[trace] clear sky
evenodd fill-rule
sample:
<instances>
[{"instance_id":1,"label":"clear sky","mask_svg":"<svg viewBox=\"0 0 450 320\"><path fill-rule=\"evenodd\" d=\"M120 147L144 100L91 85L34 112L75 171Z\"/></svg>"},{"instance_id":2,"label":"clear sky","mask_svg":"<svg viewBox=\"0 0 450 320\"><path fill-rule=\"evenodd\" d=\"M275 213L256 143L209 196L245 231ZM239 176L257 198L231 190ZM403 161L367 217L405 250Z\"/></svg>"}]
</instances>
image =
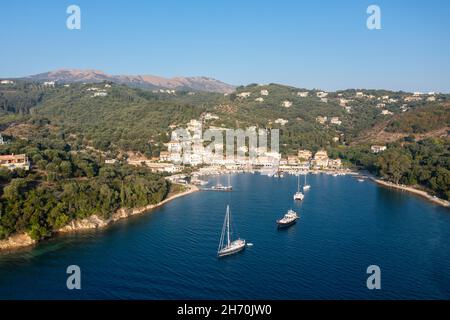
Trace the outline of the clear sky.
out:
<instances>
[{"instance_id":1,"label":"clear sky","mask_svg":"<svg viewBox=\"0 0 450 320\"><path fill-rule=\"evenodd\" d=\"M351 88L376 88L450 92L450 0L340 0L291 1L239 0L113 0L109 1L91 0L49 1L4 0L0 4L0 77L14 77L38 73L60 68L80 68L97 69L113 74L151 74L169 77L176 76L209 76L232 84L265 83L275 82L308 88L320 88L328 90ZM66 29L66 7L76 3L81 9L81 30ZM375 4L381 8L381 30L370 30L366 28L367 6Z\"/></svg>"}]
</instances>

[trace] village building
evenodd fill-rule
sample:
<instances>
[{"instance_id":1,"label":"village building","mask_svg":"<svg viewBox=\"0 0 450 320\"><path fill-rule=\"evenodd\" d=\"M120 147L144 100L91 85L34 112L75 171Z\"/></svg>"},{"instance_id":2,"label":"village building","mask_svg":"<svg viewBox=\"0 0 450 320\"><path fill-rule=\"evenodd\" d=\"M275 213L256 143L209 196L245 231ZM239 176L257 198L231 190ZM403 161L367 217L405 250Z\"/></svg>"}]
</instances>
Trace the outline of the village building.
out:
<instances>
[{"instance_id":1,"label":"village building","mask_svg":"<svg viewBox=\"0 0 450 320\"><path fill-rule=\"evenodd\" d=\"M316 122L317 122L321 124L325 124L328 118L326 117L328 116L319 116L317 117L316 118Z\"/></svg>"},{"instance_id":2,"label":"village building","mask_svg":"<svg viewBox=\"0 0 450 320\"><path fill-rule=\"evenodd\" d=\"M299 159L303 161L307 161L311 160L312 156L312 152L308 150L299 150L297 155Z\"/></svg>"},{"instance_id":3,"label":"village building","mask_svg":"<svg viewBox=\"0 0 450 320\"><path fill-rule=\"evenodd\" d=\"M169 162L170 160L170 152L166 151L162 151L160 152L159 161L164 162Z\"/></svg>"},{"instance_id":4,"label":"village building","mask_svg":"<svg viewBox=\"0 0 450 320\"><path fill-rule=\"evenodd\" d=\"M202 129L202 122L198 120L194 119L191 119L190 122L187 123L187 129L192 132L197 131Z\"/></svg>"},{"instance_id":5,"label":"village building","mask_svg":"<svg viewBox=\"0 0 450 320\"><path fill-rule=\"evenodd\" d=\"M0 155L0 166L8 168L9 170L22 169L27 170L27 172L30 168L30 163L27 156L24 154L20 154L16 155L13 154L9 155Z\"/></svg>"},{"instance_id":6,"label":"village building","mask_svg":"<svg viewBox=\"0 0 450 320\"><path fill-rule=\"evenodd\" d=\"M204 120L215 120L219 119L219 116L211 114L212 113L205 113L203 117Z\"/></svg>"},{"instance_id":7,"label":"village building","mask_svg":"<svg viewBox=\"0 0 450 320\"><path fill-rule=\"evenodd\" d=\"M330 169L337 170L341 168L342 166L342 160L338 158L339 159L329 159L328 162L328 168Z\"/></svg>"},{"instance_id":8,"label":"village building","mask_svg":"<svg viewBox=\"0 0 450 320\"><path fill-rule=\"evenodd\" d=\"M330 122L331 124L340 125L342 124L342 121L338 118L340 117L332 117L330 120Z\"/></svg>"},{"instance_id":9,"label":"village building","mask_svg":"<svg viewBox=\"0 0 450 320\"><path fill-rule=\"evenodd\" d=\"M286 100L282 102L282 106L286 108L287 108L291 107L293 103L290 101Z\"/></svg>"},{"instance_id":10,"label":"village building","mask_svg":"<svg viewBox=\"0 0 450 320\"><path fill-rule=\"evenodd\" d=\"M371 149L372 153L379 153L386 150L387 148L386 146L378 145L374 145L370 147L372 148Z\"/></svg>"},{"instance_id":11,"label":"village building","mask_svg":"<svg viewBox=\"0 0 450 320\"><path fill-rule=\"evenodd\" d=\"M314 156L313 161L312 163L314 168L319 169L328 167L328 163L329 159L326 150L318 150Z\"/></svg>"},{"instance_id":12,"label":"village building","mask_svg":"<svg viewBox=\"0 0 450 320\"><path fill-rule=\"evenodd\" d=\"M269 94L268 90L264 89L260 91L261 96L268 96Z\"/></svg>"},{"instance_id":13,"label":"village building","mask_svg":"<svg viewBox=\"0 0 450 320\"><path fill-rule=\"evenodd\" d=\"M290 165L297 165L299 162L299 160L297 156L288 156L287 159L287 164Z\"/></svg>"},{"instance_id":14,"label":"village building","mask_svg":"<svg viewBox=\"0 0 450 320\"><path fill-rule=\"evenodd\" d=\"M237 93L237 97L242 98L246 98L250 96L251 94L251 92L242 92L238 94Z\"/></svg>"},{"instance_id":15,"label":"village building","mask_svg":"<svg viewBox=\"0 0 450 320\"><path fill-rule=\"evenodd\" d=\"M279 124L283 126L289 122L289 121L285 119L280 118L274 121L275 124Z\"/></svg>"}]
</instances>

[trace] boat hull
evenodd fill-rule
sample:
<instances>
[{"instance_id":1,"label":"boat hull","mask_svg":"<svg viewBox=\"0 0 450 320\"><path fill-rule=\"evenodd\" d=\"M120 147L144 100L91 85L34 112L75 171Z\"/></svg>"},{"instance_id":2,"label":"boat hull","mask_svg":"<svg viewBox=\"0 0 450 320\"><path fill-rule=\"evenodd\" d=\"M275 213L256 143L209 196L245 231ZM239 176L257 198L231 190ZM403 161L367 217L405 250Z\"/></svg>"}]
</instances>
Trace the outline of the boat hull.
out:
<instances>
[{"instance_id":1,"label":"boat hull","mask_svg":"<svg viewBox=\"0 0 450 320\"><path fill-rule=\"evenodd\" d=\"M224 249L218 252L218 257L223 257L235 254L244 250L246 246L246 244L244 241L243 244L234 248L230 249Z\"/></svg>"},{"instance_id":2,"label":"boat hull","mask_svg":"<svg viewBox=\"0 0 450 320\"><path fill-rule=\"evenodd\" d=\"M295 224L296 224L297 220L296 218L295 220L293 220L289 222L281 222L277 221L277 225L278 229L288 228L289 227Z\"/></svg>"}]
</instances>

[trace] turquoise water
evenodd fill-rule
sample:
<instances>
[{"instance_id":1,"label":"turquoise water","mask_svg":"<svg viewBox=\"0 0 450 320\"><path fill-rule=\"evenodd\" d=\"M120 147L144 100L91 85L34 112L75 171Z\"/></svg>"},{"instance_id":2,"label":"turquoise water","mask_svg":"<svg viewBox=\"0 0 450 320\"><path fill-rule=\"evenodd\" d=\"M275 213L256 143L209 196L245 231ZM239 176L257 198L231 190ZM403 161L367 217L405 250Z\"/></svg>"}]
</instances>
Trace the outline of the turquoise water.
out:
<instances>
[{"instance_id":1,"label":"turquoise water","mask_svg":"<svg viewBox=\"0 0 450 320\"><path fill-rule=\"evenodd\" d=\"M28 249L10 254L0 254L0 299L7 299L243 299L450 299L450 210L430 203L414 195L380 187L369 181L361 183L348 176L308 175L308 182L312 187L300 205L291 200L297 184L297 177L290 176L280 179L248 174L239 174L232 177L233 193L199 192L173 201L149 214L122 221L102 231L92 231L57 237L42 243L32 250ZM254 244L243 252L223 259L217 259L216 254L227 203L230 204L235 225L241 237ZM274 221L291 208L300 213L301 217L297 224L286 230L278 231ZM81 290L67 290L66 285L66 267L77 264L81 269ZM368 290L366 286L366 270L369 265L378 265L381 269L381 290Z\"/></svg>"}]
</instances>

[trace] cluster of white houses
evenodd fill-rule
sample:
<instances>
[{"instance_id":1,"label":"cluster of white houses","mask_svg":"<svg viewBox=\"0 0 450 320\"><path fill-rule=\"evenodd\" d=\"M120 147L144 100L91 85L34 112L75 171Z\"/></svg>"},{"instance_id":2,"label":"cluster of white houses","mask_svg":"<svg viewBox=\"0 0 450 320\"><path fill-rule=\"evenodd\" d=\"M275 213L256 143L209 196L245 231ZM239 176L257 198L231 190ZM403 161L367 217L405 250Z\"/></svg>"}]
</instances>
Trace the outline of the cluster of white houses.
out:
<instances>
[{"instance_id":1,"label":"cluster of white houses","mask_svg":"<svg viewBox=\"0 0 450 320\"><path fill-rule=\"evenodd\" d=\"M155 159L143 158L145 157L128 159L128 163L134 165L144 165L155 171L174 173L182 171L186 165L196 167L210 167L225 168L231 170L251 170L259 168L282 168L288 166L293 170L324 169L337 169L341 168L342 164L340 159L330 159L325 150L320 150L314 154L308 150L302 150L298 151L298 155L283 158L279 152L269 151L266 146L259 147L238 146L238 151L231 156L225 156L226 146L217 142L213 148L205 147L202 132L203 121L211 119L217 119L217 116L208 113L201 116L201 120L192 119L186 125L184 136L176 131L172 132L172 136L170 141L166 143L167 151L161 151L159 158ZM209 130L216 130L222 133L225 128L215 127L209 126ZM251 127L246 130L257 130L257 127ZM276 121L281 124L282 121Z\"/></svg>"}]
</instances>

